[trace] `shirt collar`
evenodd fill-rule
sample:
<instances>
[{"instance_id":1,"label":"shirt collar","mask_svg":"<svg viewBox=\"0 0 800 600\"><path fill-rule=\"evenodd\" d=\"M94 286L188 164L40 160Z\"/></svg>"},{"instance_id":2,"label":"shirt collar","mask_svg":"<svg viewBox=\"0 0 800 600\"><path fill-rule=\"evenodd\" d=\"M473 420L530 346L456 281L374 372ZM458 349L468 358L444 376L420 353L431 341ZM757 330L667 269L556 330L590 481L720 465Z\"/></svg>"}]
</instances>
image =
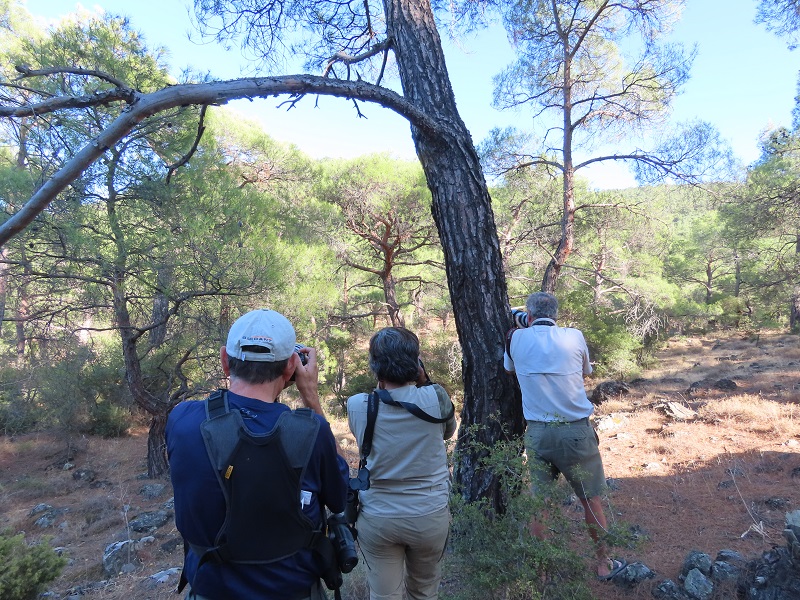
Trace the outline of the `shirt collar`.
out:
<instances>
[{"instance_id":1,"label":"shirt collar","mask_svg":"<svg viewBox=\"0 0 800 600\"><path fill-rule=\"evenodd\" d=\"M539 318L534 320L531 324L531 326L537 325L550 326L555 326L556 324L557 323L553 320L548 318Z\"/></svg>"}]
</instances>

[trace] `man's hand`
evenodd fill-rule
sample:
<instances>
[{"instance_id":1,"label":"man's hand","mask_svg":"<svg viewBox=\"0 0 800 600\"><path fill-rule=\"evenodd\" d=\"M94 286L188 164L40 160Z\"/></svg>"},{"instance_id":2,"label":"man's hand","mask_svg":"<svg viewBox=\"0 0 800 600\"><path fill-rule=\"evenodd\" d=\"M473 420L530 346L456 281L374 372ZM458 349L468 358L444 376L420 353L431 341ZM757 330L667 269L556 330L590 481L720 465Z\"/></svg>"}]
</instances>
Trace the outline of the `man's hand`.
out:
<instances>
[{"instance_id":1,"label":"man's hand","mask_svg":"<svg viewBox=\"0 0 800 600\"><path fill-rule=\"evenodd\" d=\"M304 347L298 351L305 355L307 360L304 366L298 355L292 358L297 362L294 376L297 389L300 394L301 400L304 406L310 408L315 412L324 416L319 399L318 388L318 366L316 352L315 348Z\"/></svg>"}]
</instances>

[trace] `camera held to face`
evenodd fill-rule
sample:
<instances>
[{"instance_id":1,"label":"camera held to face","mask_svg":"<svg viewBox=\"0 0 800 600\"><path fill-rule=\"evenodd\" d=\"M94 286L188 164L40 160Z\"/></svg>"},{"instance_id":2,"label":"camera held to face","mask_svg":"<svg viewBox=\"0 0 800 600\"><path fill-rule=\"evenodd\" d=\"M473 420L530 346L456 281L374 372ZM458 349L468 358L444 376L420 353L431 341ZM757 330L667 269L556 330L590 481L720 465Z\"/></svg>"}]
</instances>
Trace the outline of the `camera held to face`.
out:
<instances>
[{"instance_id":1,"label":"camera held to face","mask_svg":"<svg viewBox=\"0 0 800 600\"><path fill-rule=\"evenodd\" d=\"M294 352L299 356L302 365L305 366L308 361L308 357L306 353L300 351L307 346L298 343L295 346ZM290 378L290 382L295 380L295 375L294 372Z\"/></svg>"}]
</instances>

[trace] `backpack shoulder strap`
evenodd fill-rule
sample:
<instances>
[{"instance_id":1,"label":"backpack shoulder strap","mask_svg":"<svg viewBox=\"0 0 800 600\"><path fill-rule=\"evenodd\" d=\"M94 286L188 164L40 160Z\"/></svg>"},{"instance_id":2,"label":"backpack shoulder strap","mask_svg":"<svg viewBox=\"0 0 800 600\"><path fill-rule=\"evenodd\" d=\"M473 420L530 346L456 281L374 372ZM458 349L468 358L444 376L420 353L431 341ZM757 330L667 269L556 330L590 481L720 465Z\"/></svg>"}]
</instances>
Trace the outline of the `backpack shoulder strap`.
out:
<instances>
[{"instance_id":1,"label":"backpack shoulder strap","mask_svg":"<svg viewBox=\"0 0 800 600\"><path fill-rule=\"evenodd\" d=\"M218 473L227 466L227 461L239 440L239 432L243 426L241 414L237 410L231 411L228 403L227 390L219 390L206 399L206 408L207 418L201 425L201 432L210 460Z\"/></svg>"},{"instance_id":2,"label":"backpack shoulder strap","mask_svg":"<svg viewBox=\"0 0 800 600\"><path fill-rule=\"evenodd\" d=\"M284 412L279 418L275 426L280 429L280 439L291 467L295 469L300 469L304 472L313 451L320 425L319 420L314 416L314 412L308 408L299 408L295 410Z\"/></svg>"},{"instance_id":3,"label":"backpack shoulder strap","mask_svg":"<svg viewBox=\"0 0 800 600\"><path fill-rule=\"evenodd\" d=\"M207 420L228 413L230 410L228 402L227 390L219 389L214 392L205 400L206 416Z\"/></svg>"}]
</instances>

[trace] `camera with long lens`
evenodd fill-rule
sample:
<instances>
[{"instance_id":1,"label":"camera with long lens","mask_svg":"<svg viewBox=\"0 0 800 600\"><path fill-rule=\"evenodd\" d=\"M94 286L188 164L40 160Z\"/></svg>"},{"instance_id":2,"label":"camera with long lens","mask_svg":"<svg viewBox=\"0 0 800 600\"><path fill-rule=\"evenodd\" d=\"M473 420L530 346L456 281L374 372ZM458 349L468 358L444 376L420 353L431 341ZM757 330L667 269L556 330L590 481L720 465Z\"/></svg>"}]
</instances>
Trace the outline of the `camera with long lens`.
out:
<instances>
[{"instance_id":1,"label":"camera with long lens","mask_svg":"<svg viewBox=\"0 0 800 600\"><path fill-rule=\"evenodd\" d=\"M328 527L329 537L334 547L338 568L341 573L350 573L358 563L358 558L353 534L348 524L344 513L331 514L328 520Z\"/></svg>"}]
</instances>

